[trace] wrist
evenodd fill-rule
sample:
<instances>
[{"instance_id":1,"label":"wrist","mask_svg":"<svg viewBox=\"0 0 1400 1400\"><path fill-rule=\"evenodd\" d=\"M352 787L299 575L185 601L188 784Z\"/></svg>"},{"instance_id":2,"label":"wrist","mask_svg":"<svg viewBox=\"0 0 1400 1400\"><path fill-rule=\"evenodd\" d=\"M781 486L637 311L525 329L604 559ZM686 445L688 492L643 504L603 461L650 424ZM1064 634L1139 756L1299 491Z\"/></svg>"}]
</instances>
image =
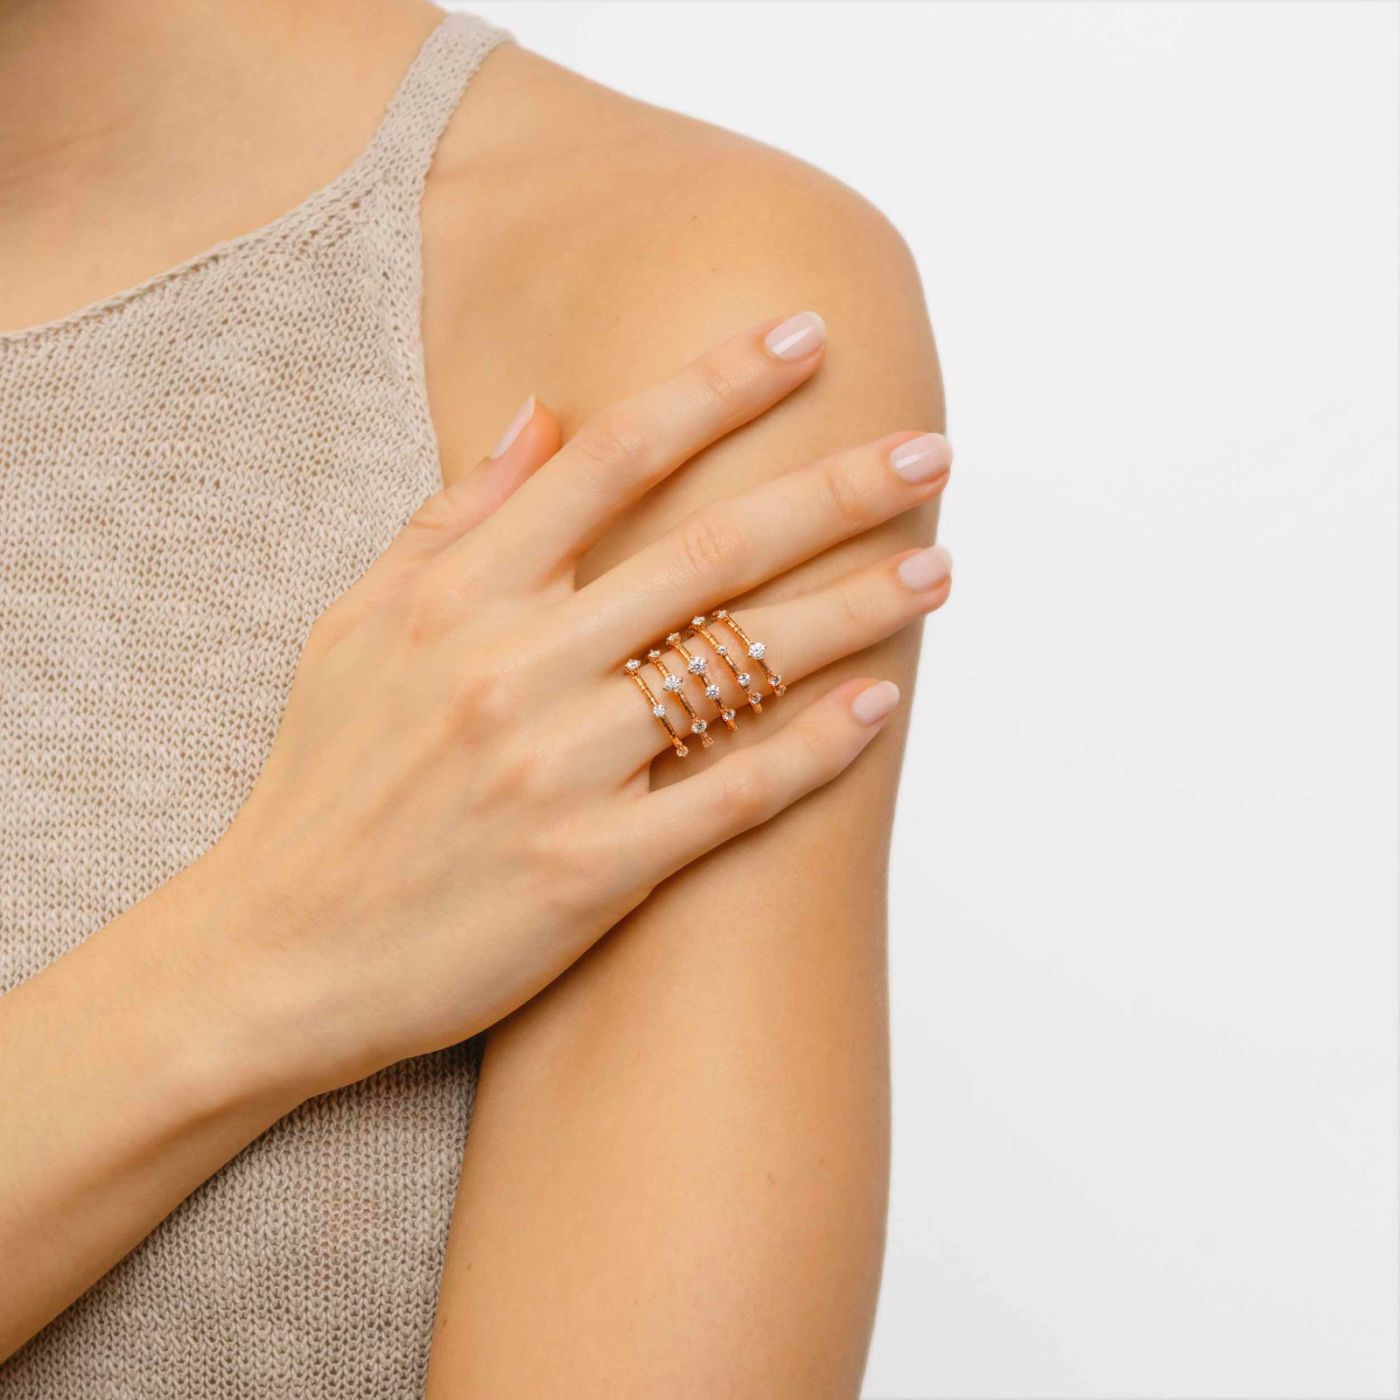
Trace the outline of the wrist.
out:
<instances>
[{"instance_id":1,"label":"wrist","mask_svg":"<svg viewBox=\"0 0 1400 1400\"><path fill-rule=\"evenodd\" d=\"M270 920L230 877L218 846L144 899L106 931L122 938L121 958L138 962L158 1015L150 1028L154 1051L172 1056L171 1071L192 1113L254 1112L274 1121L306 1099L335 1086L336 1072L316 1042L313 997L271 966Z\"/></svg>"}]
</instances>

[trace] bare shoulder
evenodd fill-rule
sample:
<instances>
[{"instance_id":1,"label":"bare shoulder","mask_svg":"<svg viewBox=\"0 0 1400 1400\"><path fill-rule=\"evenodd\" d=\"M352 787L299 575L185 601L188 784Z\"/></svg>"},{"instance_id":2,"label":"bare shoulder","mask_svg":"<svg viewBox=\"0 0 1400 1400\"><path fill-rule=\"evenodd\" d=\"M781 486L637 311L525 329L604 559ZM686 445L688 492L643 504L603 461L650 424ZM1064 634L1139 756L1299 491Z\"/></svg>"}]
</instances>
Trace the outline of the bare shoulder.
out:
<instances>
[{"instance_id":1,"label":"bare shoulder","mask_svg":"<svg viewBox=\"0 0 1400 1400\"><path fill-rule=\"evenodd\" d=\"M832 346L818 399L858 375L872 431L941 425L941 392L919 275L904 241L883 215L855 191L805 162L734 132L635 100L509 43L486 59L443 140L424 201L425 335L434 408L446 458L477 458L526 393L535 392L551 404L569 432L583 416L674 369L709 344L766 317L811 306L827 318ZM882 381L891 355L911 372L901 389ZM817 445L815 408L805 416L795 403L786 411L790 432L809 416Z\"/></svg>"}]
</instances>

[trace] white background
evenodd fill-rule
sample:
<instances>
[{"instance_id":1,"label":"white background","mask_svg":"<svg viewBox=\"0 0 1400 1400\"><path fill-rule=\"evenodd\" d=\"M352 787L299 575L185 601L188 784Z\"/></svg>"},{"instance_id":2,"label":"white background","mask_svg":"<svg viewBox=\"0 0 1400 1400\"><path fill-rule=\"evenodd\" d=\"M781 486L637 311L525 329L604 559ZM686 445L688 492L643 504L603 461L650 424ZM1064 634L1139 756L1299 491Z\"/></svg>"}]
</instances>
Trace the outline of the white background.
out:
<instances>
[{"instance_id":1,"label":"white background","mask_svg":"<svg viewBox=\"0 0 1400 1400\"><path fill-rule=\"evenodd\" d=\"M1397 511L1397 7L1386 3L480 3L472 5L536 50L614 87L763 139L835 173L887 212L917 253L944 359L957 462L942 533L958 559L954 604L930 624L896 840L892 932L897 1145L887 1269L867 1397L1377 1397L1397 1394L1396 533Z\"/></svg>"}]
</instances>

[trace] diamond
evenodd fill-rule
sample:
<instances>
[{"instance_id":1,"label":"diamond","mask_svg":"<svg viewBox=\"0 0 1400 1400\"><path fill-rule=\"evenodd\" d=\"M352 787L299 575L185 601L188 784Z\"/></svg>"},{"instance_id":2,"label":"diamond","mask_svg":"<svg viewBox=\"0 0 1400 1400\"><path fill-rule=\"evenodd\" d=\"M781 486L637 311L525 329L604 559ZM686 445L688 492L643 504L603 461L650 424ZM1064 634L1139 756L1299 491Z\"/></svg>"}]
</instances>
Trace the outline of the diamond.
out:
<instances>
[{"instance_id":1,"label":"diamond","mask_svg":"<svg viewBox=\"0 0 1400 1400\"><path fill-rule=\"evenodd\" d=\"M770 684L776 691L783 687L783 683L781 675L773 674L769 678Z\"/></svg>"},{"instance_id":2,"label":"diamond","mask_svg":"<svg viewBox=\"0 0 1400 1400\"><path fill-rule=\"evenodd\" d=\"M742 687L747 688L751 680L751 675L747 672L741 672L736 677L738 684Z\"/></svg>"},{"instance_id":3,"label":"diamond","mask_svg":"<svg viewBox=\"0 0 1400 1400\"><path fill-rule=\"evenodd\" d=\"M667 636L666 640L669 645L674 645L680 641L680 634L677 632L673 632Z\"/></svg>"},{"instance_id":4,"label":"diamond","mask_svg":"<svg viewBox=\"0 0 1400 1400\"><path fill-rule=\"evenodd\" d=\"M641 666L641 662L636 659L629 659L626 663L625 667L626 671L630 673L638 671Z\"/></svg>"},{"instance_id":5,"label":"diamond","mask_svg":"<svg viewBox=\"0 0 1400 1400\"><path fill-rule=\"evenodd\" d=\"M747 653L752 659L759 660L763 659L766 654L766 645L762 642L752 642L748 647Z\"/></svg>"},{"instance_id":6,"label":"diamond","mask_svg":"<svg viewBox=\"0 0 1400 1400\"><path fill-rule=\"evenodd\" d=\"M652 649L647 654L647 659L654 662L660 658L661 652L656 649Z\"/></svg>"},{"instance_id":7,"label":"diamond","mask_svg":"<svg viewBox=\"0 0 1400 1400\"><path fill-rule=\"evenodd\" d=\"M717 653L720 657L724 657L728 655L728 649L725 645L720 645L715 648Z\"/></svg>"},{"instance_id":8,"label":"diamond","mask_svg":"<svg viewBox=\"0 0 1400 1400\"><path fill-rule=\"evenodd\" d=\"M717 620L724 620L729 617L729 613L727 609L719 609L713 614Z\"/></svg>"},{"instance_id":9,"label":"diamond","mask_svg":"<svg viewBox=\"0 0 1400 1400\"><path fill-rule=\"evenodd\" d=\"M707 620L704 615L698 615L691 619L691 626L697 628L703 627Z\"/></svg>"},{"instance_id":10,"label":"diamond","mask_svg":"<svg viewBox=\"0 0 1400 1400\"><path fill-rule=\"evenodd\" d=\"M687 668L692 674L701 675L707 670L707 661L702 656L694 655L689 658Z\"/></svg>"},{"instance_id":11,"label":"diamond","mask_svg":"<svg viewBox=\"0 0 1400 1400\"><path fill-rule=\"evenodd\" d=\"M720 698L721 692L718 685L711 683L705 687L705 695L707 699L716 700Z\"/></svg>"},{"instance_id":12,"label":"diamond","mask_svg":"<svg viewBox=\"0 0 1400 1400\"><path fill-rule=\"evenodd\" d=\"M697 719L692 723L691 728L692 732L696 734L704 734L708 727L707 722L702 719Z\"/></svg>"},{"instance_id":13,"label":"diamond","mask_svg":"<svg viewBox=\"0 0 1400 1400\"><path fill-rule=\"evenodd\" d=\"M673 693L678 692L682 689L683 679L679 675L671 674L666 676L663 682L663 690Z\"/></svg>"},{"instance_id":14,"label":"diamond","mask_svg":"<svg viewBox=\"0 0 1400 1400\"><path fill-rule=\"evenodd\" d=\"M757 691L751 691L748 696L749 702L757 708L762 698L761 693Z\"/></svg>"},{"instance_id":15,"label":"diamond","mask_svg":"<svg viewBox=\"0 0 1400 1400\"><path fill-rule=\"evenodd\" d=\"M675 747L675 751L678 757L683 758L687 756L690 750L684 745L682 744Z\"/></svg>"},{"instance_id":16,"label":"diamond","mask_svg":"<svg viewBox=\"0 0 1400 1400\"><path fill-rule=\"evenodd\" d=\"M663 704L657 703L652 708L653 715L659 718L664 718L667 712Z\"/></svg>"},{"instance_id":17,"label":"diamond","mask_svg":"<svg viewBox=\"0 0 1400 1400\"><path fill-rule=\"evenodd\" d=\"M731 709L724 709L721 714L721 718L727 723L732 723L735 718L735 711Z\"/></svg>"}]
</instances>

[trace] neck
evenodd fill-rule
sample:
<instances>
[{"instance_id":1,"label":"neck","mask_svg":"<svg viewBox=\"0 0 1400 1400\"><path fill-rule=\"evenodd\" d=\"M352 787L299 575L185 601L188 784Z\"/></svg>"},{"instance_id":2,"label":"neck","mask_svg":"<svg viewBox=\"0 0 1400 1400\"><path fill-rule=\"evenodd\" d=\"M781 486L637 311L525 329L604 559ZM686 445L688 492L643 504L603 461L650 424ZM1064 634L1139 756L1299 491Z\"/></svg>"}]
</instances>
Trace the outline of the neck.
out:
<instances>
[{"instance_id":1,"label":"neck","mask_svg":"<svg viewBox=\"0 0 1400 1400\"><path fill-rule=\"evenodd\" d=\"M0 0L0 217L62 229L65 217L133 198L148 203L159 218L160 191L185 179L188 166L197 163L257 183L260 164L290 131L311 150L326 150L329 159L341 160L380 112L371 95L386 95L438 13L422 0L64 0Z\"/></svg>"}]
</instances>

